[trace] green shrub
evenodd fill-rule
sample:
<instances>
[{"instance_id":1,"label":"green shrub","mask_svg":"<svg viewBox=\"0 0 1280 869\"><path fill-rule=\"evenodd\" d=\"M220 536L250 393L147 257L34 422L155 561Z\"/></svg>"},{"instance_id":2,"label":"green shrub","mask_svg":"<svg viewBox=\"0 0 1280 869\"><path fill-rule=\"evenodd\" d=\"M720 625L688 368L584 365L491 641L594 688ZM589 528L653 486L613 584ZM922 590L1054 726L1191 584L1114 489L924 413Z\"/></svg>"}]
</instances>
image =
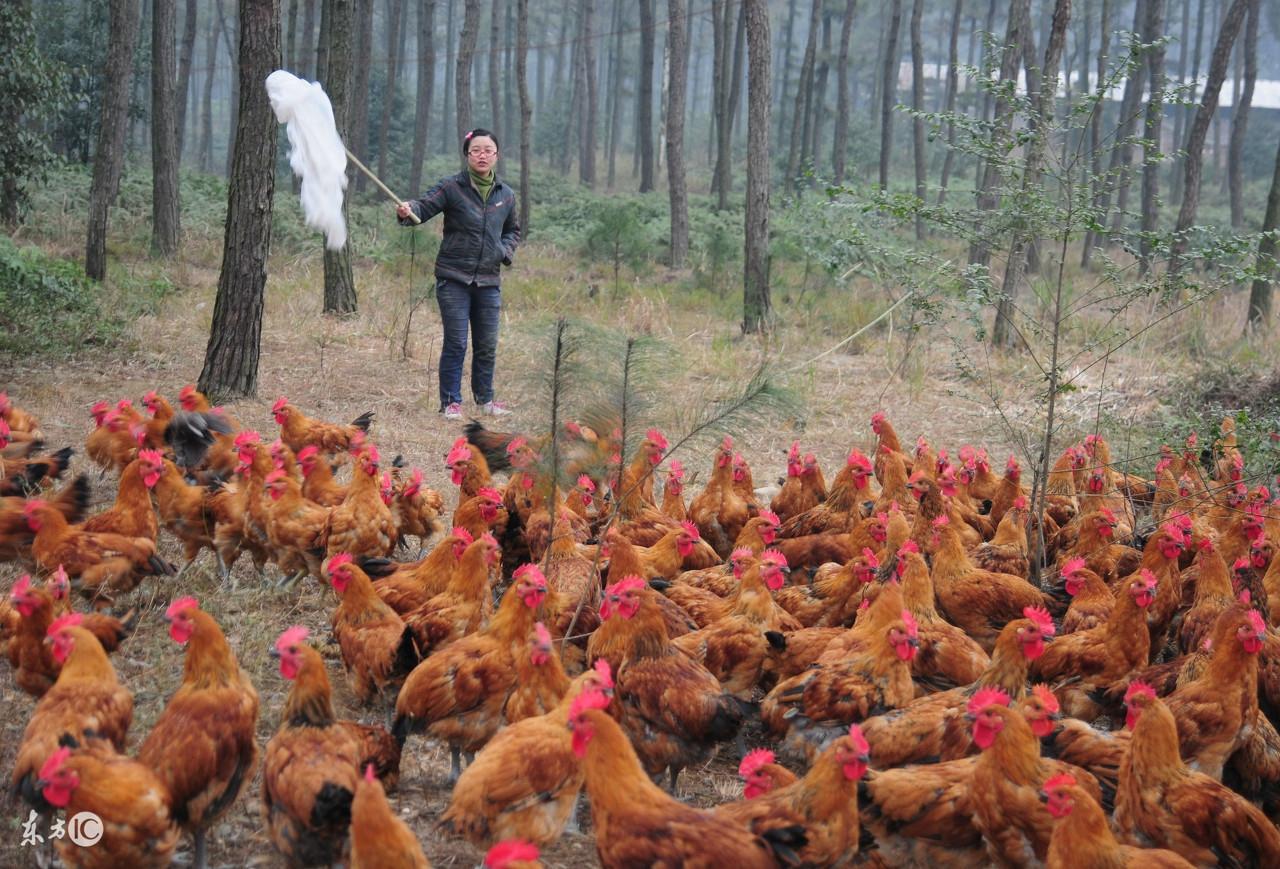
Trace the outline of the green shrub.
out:
<instances>
[{"instance_id":1,"label":"green shrub","mask_svg":"<svg viewBox=\"0 0 1280 869\"><path fill-rule=\"evenodd\" d=\"M86 278L79 263L50 257L35 247L18 248L7 236L0 236L0 354L68 356L81 352L88 346L107 346L118 340L123 332L126 312L119 307L103 304L101 288Z\"/></svg>"}]
</instances>

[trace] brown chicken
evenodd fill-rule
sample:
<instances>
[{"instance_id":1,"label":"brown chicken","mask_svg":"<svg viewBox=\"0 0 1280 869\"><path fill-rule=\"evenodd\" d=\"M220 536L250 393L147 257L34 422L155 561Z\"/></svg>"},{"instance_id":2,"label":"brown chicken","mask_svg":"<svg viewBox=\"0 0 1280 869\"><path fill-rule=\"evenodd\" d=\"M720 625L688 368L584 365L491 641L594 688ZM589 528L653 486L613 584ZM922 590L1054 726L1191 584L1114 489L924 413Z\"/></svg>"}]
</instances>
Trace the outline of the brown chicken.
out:
<instances>
[{"instance_id":1,"label":"brown chicken","mask_svg":"<svg viewBox=\"0 0 1280 869\"><path fill-rule=\"evenodd\" d=\"M826 500L827 494L825 481L815 455L811 453L800 455L799 441L793 441L787 457L787 478L777 495L770 502L769 508L784 521L809 509Z\"/></svg>"},{"instance_id":2,"label":"brown chicken","mask_svg":"<svg viewBox=\"0 0 1280 869\"><path fill-rule=\"evenodd\" d=\"M1145 849L1120 844L1112 832L1102 808L1087 792L1078 786L1074 776L1064 773L1052 776L1044 782L1041 792L1049 812L1056 820L1049 844L1046 863L1047 869L1075 869L1079 867L1130 867L1134 869L1182 869L1193 865L1173 851L1161 849Z\"/></svg>"},{"instance_id":3,"label":"brown chicken","mask_svg":"<svg viewBox=\"0 0 1280 869\"><path fill-rule=\"evenodd\" d=\"M268 498L264 506L265 531L276 562L287 573L308 573L318 579L322 579L321 564L327 546L333 508L323 507L304 498L298 481L284 470L279 468L265 475L264 492Z\"/></svg>"},{"instance_id":4,"label":"brown chicken","mask_svg":"<svg viewBox=\"0 0 1280 869\"><path fill-rule=\"evenodd\" d=\"M423 476L420 469L415 468L407 481L402 480L397 483L391 507L392 520L397 532L397 545L406 545L408 536L418 538L420 552L425 552L427 541L444 531L443 510L443 497L436 491L423 485Z\"/></svg>"},{"instance_id":5,"label":"brown chicken","mask_svg":"<svg viewBox=\"0 0 1280 869\"><path fill-rule=\"evenodd\" d=\"M561 702L570 685L551 633L542 622L537 622L526 654L516 656L517 677L513 689L506 699L502 712L504 721L510 723L545 714Z\"/></svg>"},{"instance_id":6,"label":"brown chicken","mask_svg":"<svg viewBox=\"0 0 1280 869\"><path fill-rule=\"evenodd\" d=\"M1065 593L1071 596L1071 603L1062 620L1061 635L1066 635L1099 627L1107 622L1115 605L1115 596L1099 575L1088 568L1086 560L1081 557L1072 557L1062 564L1060 575Z\"/></svg>"},{"instance_id":7,"label":"brown chicken","mask_svg":"<svg viewBox=\"0 0 1280 869\"><path fill-rule=\"evenodd\" d=\"M15 610L20 616L7 650L10 662L14 670L14 681L21 689L35 697L41 697L56 681L60 667L45 639L54 620L70 612L65 571L56 571L47 589L33 586L29 575L23 575L14 585L9 598ZM130 635L138 617L136 609L125 621L103 613L77 614L80 626L94 635L107 653L115 651L123 639Z\"/></svg>"},{"instance_id":8,"label":"brown chicken","mask_svg":"<svg viewBox=\"0 0 1280 869\"><path fill-rule=\"evenodd\" d=\"M739 765L738 772L744 783L743 798L749 800L791 785L800 780L794 773L777 763L773 751L766 749L755 749L744 755Z\"/></svg>"},{"instance_id":9,"label":"brown chicken","mask_svg":"<svg viewBox=\"0 0 1280 869\"><path fill-rule=\"evenodd\" d=\"M337 506L345 499L349 489L349 485L336 483L332 464L320 454L319 448L310 443L297 452L296 459L303 478L302 485L302 493L305 498L322 506Z\"/></svg>"},{"instance_id":10,"label":"brown chicken","mask_svg":"<svg viewBox=\"0 0 1280 869\"><path fill-rule=\"evenodd\" d=\"M578 696L568 715L574 753L581 758L589 797L598 856L604 866L680 866L697 869L729 865L746 869L769 867L793 861L796 853L806 842L802 827L772 829L758 836L734 821L682 804L648 780L634 747L621 728L601 707L608 700L598 693Z\"/></svg>"},{"instance_id":11,"label":"brown chicken","mask_svg":"<svg viewBox=\"0 0 1280 869\"><path fill-rule=\"evenodd\" d=\"M502 710L516 678L515 656L523 653L547 591L546 579L535 564L519 567L494 616L484 628L453 643L422 661L408 676L397 697L393 734L402 743L410 733L424 732L449 744L451 752L450 782L456 781L460 771L460 753L472 754L485 745L503 723Z\"/></svg>"},{"instance_id":12,"label":"brown chicken","mask_svg":"<svg viewBox=\"0 0 1280 869\"><path fill-rule=\"evenodd\" d=\"M675 648L669 639L655 593L640 578L633 576L609 586L599 610L602 622L587 642L587 659L590 664L602 658L609 662L615 681L619 702L613 705L612 712L637 745L646 768L653 777L668 770L673 792L680 769L707 760L717 743L735 737L743 720L742 703L724 691L713 673Z\"/></svg>"},{"instance_id":13,"label":"brown chicken","mask_svg":"<svg viewBox=\"0 0 1280 869\"><path fill-rule=\"evenodd\" d=\"M544 846L555 842L568 824L576 826L574 815L584 774L573 752L571 733L565 726L572 703L583 694L599 692L610 698L614 685L608 663L602 659L573 680L556 705L543 714L523 719L499 731L463 772L454 787L448 808L441 816L440 825L481 847L508 839L518 839Z\"/></svg>"},{"instance_id":14,"label":"brown chicken","mask_svg":"<svg viewBox=\"0 0 1280 869\"><path fill-rule=\"evenodd\" d=\"M146 434L146 446L154 450L164 449L165 443L165 430L174 416L174 407L153 389L142 398L142 403L152 417L144 423Z\"/></svg>"},{"instance_id":15,"label":"brown chicken","mask_svg":"<svg viewBox=\"0 0 1280 869\"><path fill-rule=\"evenodd\" d=\"M700 533L722 558L727 557L732 550L738 535L751 516L749 504L733 487L733 439L727 435L715 453L712 472L706 487L689 504L688 518L698 529Z\"/></svg>"},{"instance_id":16,"label":"brown chicken","mask_svg":"<svg viewBox=\"0 0 1280 869\"><path fill-rule=\"evenodd\" d=\"M390 510L382 495L382 482L379 476L379 453L374 445L367 443L354 452L353 479L346 499L330 513L327 556L339 553L367 556L389 556L394 548L397 537Z\"/></svg>"},{"instance_id":17,"label":"brown chicken","mask_svg":"<svg viewBox=\"0 0 1280 869\"><path fill-rule=\"evenodd\" d=\"M489 571L501 568L502 554L492 534L485 533L467 547L444 590L404 616L404 621L414 636L419 654L423 657L478 629L483 620L491 615L493 606Z\"/></svg>"},{"instance_id":18,"label":"brown chicken","mask_svg":"<svg viewBox=\"0 0 1280 869\"><path fill-rule=\"evenodd\" d=\"M1210 636L1220 615L1237 602L1227 564L1220 553L1209 538L1204 538L1198 545L1196 559L1199 569L1194 586L1194 598L1191 608L1183 614L1178 634L1179 648L1185 653L1193 652L1201 647L1204 640Z\"/></svg>"},{"instance_id":19,"label":"brown chicken","mask_svg":"<svg viewBox=\"0 0 1280 869\"><path fill-rule=\"evenodd\" d=\"M349 869L383 869L388 866L397 869L430 869L430 865L417 838L405 822L394 813L386 798L385 792L370 765L357 784L351 808Z\"/></svg>"},{"instance_id":20,"label":"brown chicken","mask_svg":"<svg viewBox=\"0 0 1280 869\"><path fill-rule=\"evenodd\" d=\"M459 487L459 504L476 496L482 488L488 488L492 486L490 470L485 456L481 450L468 444L466 435L458 438L452 445L445 459L445 467L450 471L452 483Z\"/></svg>"},{"instance_id":21,"label":"brown chicken","mask_svg":"<svg viewBox=\"0 0 1280 869\"><path fill-rule=\"evenodd\" d=\"M272 405L272 413L276 422L281 428L281 441L296 453L309 444L317 446L320 450L333 454L350 451L357 441L367 433L374 416L372 411L365 412L348 425L342 425L320 421L307 416L288 402L287 398L281 397Z\"/></svg>"},{"instance_id":22,"label":"brown chicken","mask_svg":"<svg viewBox=\"0 0 1280 869\"><path fill-rule=\"evenodd\" d=\"M171 815L194 839L194 868L206 867L205 833L229 809L252 776L257 759L255 729L259 707L258 694L232 652L220 627L192 596L173 601L166 612L171 639L186 647L183 680L138 751L138 760L153 770L172 796Z\"/></svg>"},{"instance_id":23,"label":"brown chicken","mask_svg":"<svg viewBox=\"0 0 1280 869\"><path fill-rule=\"evenodd\" d=\"M1212 777L1190 769L1179 756L1179 733L1172 711L1144 685L1130 691L1129 702L1129 723L1133 733L1131 751L1122 765L1115 812L1116 828L1125 840L1167 848L1181 854L1197 866L1209 867L1221 865L1268 866L1280 850L1280 833L1261 811Z\"/></svg>"},{"instance_id":24,"label":"brown chicken","mask_svg":"<svg viewBox=\"0 0 1280 869\"><path fill-rule=\"evenodd\" d=\"M510 520L509 512L503 504L503 496L498 490L484 486L476 495L461 502L452 517L452 528L464 528L475 537L490 531L497 539L502 537Z\"/></svg>"},{"instance_id":25,"label":"brown chicken","mask_svg":"<svg viewBox=\"0 0 1280 869\"><path fill-rule=\"evenodd\" d=\"M31 715L18 748L12 777L13 789L42 814L50 810L35 781L41 776L41 768L59 747L59 739L66 733L82 744L93 742L105 743L123 752L133 713L133 697L130 691L120 684L105 652L94 636L81 626L79 614L67 614L49 626L48 635L52 645L52 656L60 668L56 682L40 699Z\"/></svg>"},{"instance_id":26,"label":"brown chicken","mask_svg":"<svg viewBox=\"0 0 1280 869\"><path fill-rule=\"evenodd\" d=\"M1026 524L1029 514L1026 500L1018 500L1005 514L996 528L994 536L971 551L970 555L976 567L996 573L1008 574L1028 578L1030 570Z\"/></svg>"},{"instance_id":27,"label":"brown chicken","mask_svg":"<svg viewBox=\"0 0 1280 869\"><path fill-rule=\"evenodd\" d=\"M270 654L278 659L281 676L292 683L281 714L280 725L265 748L262 784L262 807L268 835L276 848L292 865L320 865L338 862L347 851L353 799L363 762L361 741L351 723L337 720L332 706L330 685L322 657L306 643L307 629L296 625L280 634Z\"/></svg>"},{"instance_id":28,"label":"brown chicken","mask_svg":"<svg viewBox=\"0 0 1280 869\"><path fill-rule=\"evenodd\" d=\"M360 565L371 578L376 577L374 592L402 616L415 610L432 597L445 589L460 558L474 539L468 530L454 527L449 535L440 540L425 558L413 563L399 563L381 559L360 559Z\"/></svg>"},{"instance_id":29,"label":"brown chicken","mask_svg":"<svg viewBox=\"0 0 1280 869\"><path fill-rule=\"evenodd\" d=\"M110 533L88 533L80 526L70 525L62 512L49 502L33 498L25 503L24 512L28 526L35 535L31 551L35 563L44 570L52 571L60 565L65 569L80 593L95 599L97 605L109 605L111 591L131 591L145 575L172 575L177 569L158 557L154 540L141 537L131 537Z\"/></svg>"},{"instance_id":30,"label":"brown chicken","mask_svg":"<svg viewBox=\"0 0 1280 869\"><path fill-rule=\"evenodd\" d=\"M30 561L31 547L35 534L30 527L25 514L27 501L19 497L6 496L0 498L0 561ZM46 500L69 523L78 522L89 504L90 488L87 477L80 475ZM1280 602L1280 592L1275 599Z\"/></svg>"},{"instance_id":31,"label":"brown chicken","mask_svg":"<svg viewBox=\"0 0 1280 869\"><path fill-rule=\"evenodd\" d=\"M925 680L934 685L968 685L978 681L991 663L991 658L983 648L961 630L943 618L937 609L933 583L928 568L914 541L907 540L899 547L895 569L901 585L904 605L916 619L919 631L920 650L912 662L912 670L917 679Z\"/></svg>"},{"instance_id":32,"label":"brown chicken","mask_svg":"<svg viewBox=\"0 0 1280 869\"><path fill-rule=\"evenodd\" d=\"M377 596L367 575L355 565L350 553L337 553L325 565L325 574L342 600L331 618L333 634L339 645L353 691L361 703L371 704L377 696L386 701L417 664L420 656L415 645L413 632L399 615Z\"/></svg>"},{"instance_id":33,"label":"brown chicken","mask_svg":"<svg viewBox=\"0 0 1280 869\"><path fill-rule=\"evenodd\" d=\"M1000 691L991 688L974 696L969 713L974 716L973 739L982 751L975 764L970 786L970 801L974 811L973 822L986 840L989 859L1000 866L1024 866L1033 858L1042 862L1046 859L1054 820L1040 799L1040 788L1056 771L1053 764L1041 758L1038 740L1022 715L1008 706L1009 697ZM1082 770L1077 773L1077 779L1094 800L1100 798L1100 789L1092 776Z\"/></svg>"},{"instance_id":34,"label":"brown chicken","mask_svg":"<svg viewBox=\"0 0 1280 869\"><path fill-rule=\"evenodd\" d=\"M745 616L764 630L793 631L801 629L802 625L775 601L772 593L782 588L789 572L785 557L775 550L766 550L759 558L746 566L734 594L721 598L706 590L693 586L655 581L653 585L681 607L701 627L706 627L727 616L736 614Z\"/></svg>"},{"instance_id":35,"label":"brown chicken","mask_svg":"<svg viewBox=\"0 0 1280 869\"><path fill-rule=\"evenodd\" d=\"M118 753L110 747L97 743L74 749L65 746L56 750L41 768L37 784L48 804L63 811L67 818L74 818L82 812L93 813L100 821L101 838L91 843L77 844L75 836L65 836L57 840L57 848L64 865L84 869L113 869L124 866L140 869L159 869L170 866L180 835L169 803L171 796L161 780L146 765Z\"/></svg>"},{"instance_id":36,"label":"brown chicken","mask_svg":"<svg viewBox=\"0 0 1280 869\"><path fill-rule=\"evenodd\" d=\"M1091 721L1103 711L1093 693L1098 687L1107 687L1147 660L1149 637L1144 616L1156 595L1156 578L1145 569L1127 579L1117 596L1115 607L1107 621L1101 626L1057 638L1031 666L1031 677L1053 684L1061 680L1067 680L1055 691L1066 714Z\"/></svg>"},{"instance_id":37,"label":"brown chicken","mask_svg":"<svg viewBox=\"0 0 1280 869\"><path fill-rule=\"evenodd\" d=\"M669 464L668 470L663 489L663 501L660 508L662 513L679 522L683 522L688 518L686 505L683 494L685 470L683 464L678 460L673 459Z\"/></svg>"},{"instance_id":38,"label":"brown chicken","mask_svg":"<svg viewBox=\"0 0 1280 869\"><path fill-rule=\"evenodd\" d=\"M869 748L857 724L851 724L848 731L818 756L806 776L792 784L737 802L718 806L713 810L716 815L738 822L759 835L775 828L801 825L807 840L806 844L795 852L804 865L833 866L849 864L859 848L860 829L858 809L858 785L869 764Z\"/></svg>"},{"instance_id":39,"label":"brown chicken","mask_svg":"<svg viewBox=\"0 0 1280 869\"><path fill-rule=\"evenodd\" d=\"M949 621L962 629L989 653L1003 625L1020 616L1026 607L1047 607L1052 602L1046 595L1019 576L982 570L976 566L965 551L959 535L946 517L939 517L934 527L934 560L932 572L938 604Z\"/></svg>"},{"instance_id":40,"label":"brown chicken","mask_svg":"<svg viewBox=\"0 0 1280 869\"><path fill-rule=\"evenodd\" d=\"M145 442L146 434L143 417L133 407L127 399L120 401L116 408L110 410L104 402L96 403L91 412L97 425L86 440L85 451L89 458L105 470L119 470L133 460L140 445Z\"/></svg>"},{"instance_id":41,"label":"brown chicken","mask_svg":"<svg viewBox=\"0 0 1280 869\"><path fill-rule=\"evenodd\" d=\"M780 529L780 537L787 539L832 533L838 535L847 532L862 513L865 502L875 500L869 485L873 471L871 460L856 448L849 453L845 464L833 479L826 500L786 520Z\"/></svg>"}]
</instances>

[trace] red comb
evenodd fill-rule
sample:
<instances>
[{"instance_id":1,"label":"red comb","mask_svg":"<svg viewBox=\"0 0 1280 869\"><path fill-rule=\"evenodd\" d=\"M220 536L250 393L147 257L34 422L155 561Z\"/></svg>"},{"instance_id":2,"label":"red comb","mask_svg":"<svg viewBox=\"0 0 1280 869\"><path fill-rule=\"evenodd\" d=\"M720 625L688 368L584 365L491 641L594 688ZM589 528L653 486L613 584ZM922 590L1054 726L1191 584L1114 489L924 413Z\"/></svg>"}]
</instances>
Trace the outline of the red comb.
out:
<instances>
[{"instance_id":1,"label":"red comb","mask_svg":"<svg viewBox=\"0 0 1280 869\"><path fill-rule=\"evenodd\" d=\"M1057 713L1060 709L1060 704L1056 696L1046 684L1040 683L1033 686L1031 690L1034 696L1039 699L1043 706L1052 713Z\"/></svg>"},{"instance_id":2,"label":"red comb","mask_svg":"<svg viewBox=\"0 0 1280 869\"><path fill-rule=\"evenodd\" d=\"M909 635L914 637L918 635L918 624L916 620L909 610L904 609L900 614Z\"/></svg>"},{"instance_id":3,"label":"red comb","mask_svg":"<svg viewBox=\"0 0 1280 869\"><path fill-rule=\"evenodd\" d=\"M741 777L746 778L756 773L766 764L771 764L775 762L775 754L770 750L762 748L750 751L745 755L740 763L738 772Z\"/></svg>"},{"instance_id":4,"label":"red comb","mask_svg":"<svg viewBox=\"0 0 1280 869\"><path fill-rule=\"evenodd\" d=\"M1064 787L1074 787L1077 783L1075 778L1070 773L1060 773L1049 778L1045 781L1042 790L1049 791Z\"/></svg>"},{"instance_id":5,"label":"red comb","mask_svg":"<svg viewBox=\"0 0 1280 869\"><path fill-rule=\"evenodd\" d=\"M1140 695L1151 699L1156 699L1156 693L1153 687L1146 683L1139 680L1133 680L1128 686L1124 696L1124 702L1127 704L1135 697Z\"/></svg>"},{"instance_id":6,"label":"red comb","mask_svg":"<svg viewBox=\"0 0 1280 869\"><path fill-rule=\"evenodd\" d=\"M296 645L304 643L309 634L309 629L301 625L294 625L283 631L278 638L275 647L278 651L283 652L287 649Z\"/></svg>"},{"instance_id":7,"label":"red comb","mask_svg":"<svg viewBox=\"0 0 1280 869\"><path fill-rule=\"evenodd\" d=\"M609 704L609 699L599 690L589 690L581 693L574 699L571 705L569 714L570 720L575 719L585 711L589 709L605 709Z\"/></svg>"},{"instance_id":8,"label":"red comb","mask_svg":"<svg viewBox=\"0 0 1280 869\"><path fill-rule=\"evenodd\" d=\"M664 452L668 450L669 446L669 442L660 430L651 427L646 433L646 438L659 450Z\"/></svg>"},{"instance_id":9,"label":"red comb","mask_svg":"<svg viewBox=\"0 0 1280 869\"><path fill-rule=\"evenodd\" d=\"M1251 609L1247 612L1247 617L1251 628L1260 636L1264 634L1266 630L1266 624L1261 614L1257 610Z\"/></svg>"},{"instance_id":10,"label":"red comb","mask_svg":"<svg viewBox=\"0 0 1280 869\"><path fill-rule=\"evenodd\" d=\"M354 559L352 554L347 552L342 552L336 554L330 558L325 572L331 575L339 568L353 563Z\"/></svg>"},{"instance_id":11,"label":"red comb","mask_svg":"<svg viewBox=\"0 0 1280 869\"><path fill-rule=\"evenodd\" d=\"M68 612L53 621L47 629L47 635L52 637L64 628L81 625L83 617L80 613L74 612Z\"/></svg>"},{"instance_id":12,"label":"red comb","mask_svg":"<svg viewBox=\"0 0 1280 869\"><path fill-rule=\"evenodd\" d=\"M761 560L782 567L788 566L788 562L784 553L776 549L766 549L761 556Z\"/></svg>"},{"instance_id":13,"label":"red comb","mask_svg":"<svg viewBox=\"0 0 1280 869\"><path fill-rule=\"evenodd\" d=\"M288 400L286 397L282 396L275 401L272 407L272 414L277 413L283 409L288 404Z\"/></svg>"},{"instance_id":14,"label":"red comb","mask_svg":"<svg viewBox=\"0 0 1280 869\"><path fill-rule=\"evenodd\" d=\"M615 583L606 589L606 593L610 595L618 595L639 590L645 588L647 584L641 577L634 575L630 575Z\"/></svg>"},{"instance_id":15,"label":"red comb","mask_svg":"<svg viewBox=\"0 0 1280 869\"><path fill-rule=\"evenodd\" d=\"M855 749L860 753L864 754L869 753L870 749L869 743L863 733L859 724L855 722L850 725L848 735Z\"/></svg>"},{"instance_id":16,"label":"red comb","mask_svg":"<svg viewBox=\"0 0 1280 869\"><path fill-rule=\"evenodd\" d=\"M514 862L532 862L538 860L540 855L539 849L534 845L521 840L508 840L494 845L485 855L483 866L487 869L507 869Z\"/></svg>"},{"instance_id":17,"label":"red comb","mask_svg":"<svg viewBox=\"0 0 1280 869\"><path fill-rule=\"evenodd\" d=\"M39 779L48 780L53 777L70 756L70 748L64 746L57 749L48 757L42 766L39 775Z\"/></svg>"},{"instance_id":18,"label":"red comb","mask_svg":"<svg viewBox=\"0 0 1280 869\"><path fill-rule=\"evenodd\" d=\"M1044 607L1033 607L1029 606L1024 608L1023 613L1025 617L1035 622L1041 633L1046 636L1053 636L1056 630L1052 617Z\"/></svg>"},{"instance_id":19,"label":"red comb","mask_svg":"<svg viewBox=\"0 0 1280 869\"><path fill-rule=\"evenodd\" d=\"M681 524L684 531L695 540L700 540L701 536L696 524L689 520L685 520Z\"/></svg>"},{"instance_id":20,"label":"red comb","mask_svg":"<svg viewBox=\"0 0 1280 869\"><path fill-rule=\"evenodd\" d=\"M1064 563L1060 572L1064 576L1072 575L1078 571L1086 568L1087 562L1085 558L1081 557L1074 557Z\"/></svg>"},{"instance_id":21,"label":"red comb","mask_svg":"<svg viewBox=\"0 0 1280 869\"><path fill-rule=\"evenodd\" d=\"M552 641L550 633L546 627L542 622L537 622L534 626L535 641L542 646L549 646Z\"/></svg>"},{"instance_id":22,"label":"red comb","mask_svg":"<svg viewBox=\"0 0 1280 869\"><path fill-rule=\"evenodd\" d=\"M183 612L189 609L198 609L199 605L198 599L193 596L185 596L174 600L166 610L166 618L171 620L179 615Z\"/></svg>"},{"instance_id":23,"label":"red comb","mask_svg":"<svg viewBox=\"0 0 1280 869\"><path fill-rule=\"evenodd\" d=\"M601 680L606 688L613 688L614 684L612 676L611 666L606 658L599 658L595 663L593 668L599 676Z\"/></svg>"},{"instance_id":24,"label":"red comb","mask_svg":"<svg viewBox=\"0 0 1280 869\"><path fill-rule=\"evenodd\" d=\"M1008 706L1010 702L1010 696L1000 688L986 687L977 691L971 699L967 707L969 714L977 714L990 705Z\"/></svg>"},{"instance_id":25,"label":"red comb","mask_svg":"<svg viewBox=\"0 0 1280 869\"><path fill-rule=\"evenodd\" d=\"M767 523L776 526L780 526L781 522L777 514L770 510L761 510L759 514L761 518L765 519Z\"/></svg>"}]
</instances>

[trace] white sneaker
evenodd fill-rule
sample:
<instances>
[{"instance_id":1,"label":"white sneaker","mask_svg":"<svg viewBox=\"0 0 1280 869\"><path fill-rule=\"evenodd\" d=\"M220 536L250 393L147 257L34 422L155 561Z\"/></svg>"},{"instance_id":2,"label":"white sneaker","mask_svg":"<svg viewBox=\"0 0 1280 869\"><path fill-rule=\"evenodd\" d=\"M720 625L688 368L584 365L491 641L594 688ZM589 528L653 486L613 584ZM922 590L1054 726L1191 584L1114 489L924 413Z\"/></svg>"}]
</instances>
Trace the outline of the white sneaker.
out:
<instances>
[{"instance_id":1,"label":"white sneaker","mask_svg":"<svg viewBox=\"0 0 1280 869\"><path fill-rule=\"evenodd\" d=\"M481 413L490 416L498 417L503 416L510 415L511 411L503 403L495 401L490 401L480 406Z\"/></svg>"},{"instance_id":2,"label":"white sneaker","mask_svg":"<svg viewBox=\"0 0 1280 869\"><path fill-rule=\"evenodd\" d=\"M449 404L444 410L444 418L448 420L458 420L462 419L462 412L460 403L455 402Z\"/></svg>"}]
</instances>

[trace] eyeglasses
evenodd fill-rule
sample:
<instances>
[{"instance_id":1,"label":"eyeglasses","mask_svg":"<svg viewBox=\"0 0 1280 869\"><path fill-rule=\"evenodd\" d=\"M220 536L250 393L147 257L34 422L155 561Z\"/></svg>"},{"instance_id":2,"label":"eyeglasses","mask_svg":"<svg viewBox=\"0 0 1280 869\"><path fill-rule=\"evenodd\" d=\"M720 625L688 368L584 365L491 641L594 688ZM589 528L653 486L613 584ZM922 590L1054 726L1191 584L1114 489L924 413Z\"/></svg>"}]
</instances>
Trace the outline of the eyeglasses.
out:
<instances>
[{"instance_id":1,"label":"eyeglasses","mask_svg":"<svg viewBox=\"0 0 1280 869\"><path fill-rule=\"evenodd\" d=\"M472 149L468 151L469 155L482 156L492 156L497 154L497 149L488 148L486 149Z\"/></svg>"}]
</instances>

